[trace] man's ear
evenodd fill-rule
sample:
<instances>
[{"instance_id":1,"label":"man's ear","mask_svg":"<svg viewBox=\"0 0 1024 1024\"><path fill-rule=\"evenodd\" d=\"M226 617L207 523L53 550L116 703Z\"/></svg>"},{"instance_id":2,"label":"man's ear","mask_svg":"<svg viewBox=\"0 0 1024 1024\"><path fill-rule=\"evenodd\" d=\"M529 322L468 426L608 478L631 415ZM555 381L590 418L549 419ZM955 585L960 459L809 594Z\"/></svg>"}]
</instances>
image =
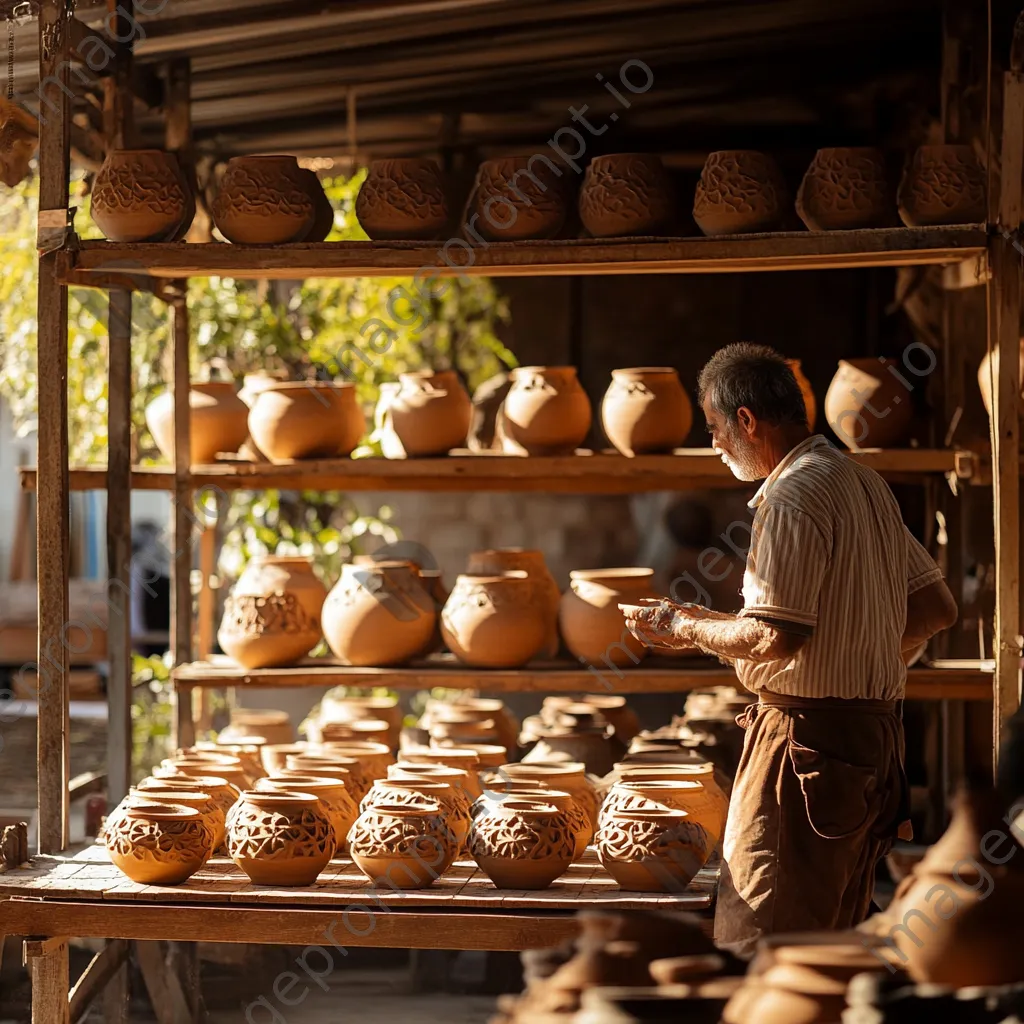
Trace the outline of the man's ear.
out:
<instances>
[{"instance_id":1,"label":"man's ear","mask_svg":"<svg viewBox=\"0 0 1024 1024\"><path fill-rule=\"evenodd\" d=\"M740 428L745 437L752 438L755 434L757 427L757 421L755 415L746 407L741 406L737 411L736 418Z\"/></svg>"}]
</instances>

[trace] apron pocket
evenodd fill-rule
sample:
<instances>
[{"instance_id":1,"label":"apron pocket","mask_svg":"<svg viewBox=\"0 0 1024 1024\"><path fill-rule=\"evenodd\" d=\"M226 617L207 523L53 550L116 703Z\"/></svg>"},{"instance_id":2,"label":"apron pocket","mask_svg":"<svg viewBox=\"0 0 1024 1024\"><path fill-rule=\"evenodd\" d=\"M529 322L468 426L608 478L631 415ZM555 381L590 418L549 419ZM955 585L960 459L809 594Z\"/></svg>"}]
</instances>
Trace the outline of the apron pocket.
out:
<instances>
[{"instance_id":1,"label":"apron pocket","mask_svg":"<svg viewBox=\"0 0 1024 1024\"><path fill-rule=\"evenodd\" d=\"M851 764L840 759L805 746L791 739L789 743L789 756L794 771L799 781L811 827L821 837L827 839L842 839L851 837L867 829L877 814L878 788L875 768Z\"/></svg>"}]
</instances>

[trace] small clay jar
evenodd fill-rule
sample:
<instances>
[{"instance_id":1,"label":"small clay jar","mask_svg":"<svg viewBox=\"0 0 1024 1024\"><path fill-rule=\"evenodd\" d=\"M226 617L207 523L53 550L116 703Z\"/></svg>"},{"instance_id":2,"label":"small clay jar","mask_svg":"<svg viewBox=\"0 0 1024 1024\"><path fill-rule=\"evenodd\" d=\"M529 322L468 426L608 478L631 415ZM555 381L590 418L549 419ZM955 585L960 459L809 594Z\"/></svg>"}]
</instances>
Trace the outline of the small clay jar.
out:
<instances>
[{"instance_id":1,"label":"small clay jar","mask_svg":"<svg viewBox=\"0 0 1024 1024\"><path fill-rule=\"evenodd\" d=\"M792 359L786 359L786 364L793 374L803 397L809 431L813 432L816 424L817 406L815 395L808 379L802 371L800 360Z\"/></svg>"},{"instance_id":2,"label":"small clay jar","mask_svg":"<svg viewBox=\"0 0 1024 1024\"><path fill-rule=\"evenodd\" d=\"M137 787L132 787L129 793L130 800L135 803L163 803L176 804L190 808L198 812L213 832L213 850L219 850L223 845L225 838L225 828L226 810L208 793L197 787L190 789L163 780L148 778L140 781Z\"/></svg>"},{"instance_id":3,"label":"small clay jar","mask_svg":"<svg viewBox=\"0 0 1024 1024\"><path fill-rule=\"evenodd\" d=\"M632 796L633 800L624 800L621 805L629 809L643 808L645 798L671 808L688 811L692 819L701 823L716 842L723 836L730 800L716 780L714 765L709 762L688 764L664 764L656 766L637 766L626 764L615 765L618 776L609 789L601 808L617 806L620 796Z\"/></svg>"},{"instance_id":4,"label":"small clay jar","mask_svg":"<svg viewBox=\"0 0 1024 1024\"><path fill-rule=\"evenodd\" d=\"M178 748L175 757L202 758L208 754L227 755L237 758L241 768L250 779L254 780L265 775L260 756L260 746L263 742L261 737L249 737L250 743L240 744L222 743L219 738L214 741L201 741L191 748Z\"/></svg>"},{"instance_id":5,"label":"small clay jar","mask_svg":"<svg viewBox=\"0 0 1024 1024\"><path fill-rule=\"evenodd\" d=\"M576 368L571 366L551 367L529 366L512 370L512 386L504 401L499 418L503 435L503 448L507 454L547 455L572 454L587 436L591 423L591 404L577 377Z\"/></svg>"},{"instance_id":6,"label":"small clay jar","mask_svg":"<svg viewBox=\"0 0 1024 1024\"><path fill-rule=\"evenodd\" d=\"M316 796L330 819L334 834L335 856L345 855L348 848L348 834L358 815L358 808L343 779L303 775L297 772L285 771L278 774L259 779L255 788L257 792L292 792L299 791Z\"/></svg>"},{"instance_id":7,"label":"small clay jar","mask_svg":"<svg viewBox=\"0 0 1024 1024\"><path fill-rule=\"evenodd\" d=\"M405 457L446 456L451 449L465 446L472 413L472 403L456 371L433 371L427 370L399 374L400 388L390 399L384 412L384 429L393 431ZM389 457L395 457L396 451L392 448Z\"/></svg>"},{"instance_id":8,"label":"small clay jar","mask_svg":"<svg viewBox=\"0 0 1024 1024\"><path fill-rule=\"evenodd\" d=\"M548 634L544 609L535 599L535 586L524 571L488 576L460 575L441 615L441 631L446 645L461 663L474 667L489 668L514 668L523 666L540 652Z\"/></svg>"},{"instance_id":9,"label":"small clay jar","mask_svg":"<svg viewBox=\"0 0 1024 1024\"><path fill-rule=\"evenodd\" d=\"M190 226L195 213L194 199L174 155L160 150L111 150L97 175L92 191L91 215L108 240L117 242L170 241L183 236Z\"/></svg>"},{"instance_id":10,"label":"small clay jar","mask_svg":"<svg viewBox=\"0 0 1024 1024\"><path fill-rule=\"evenodd\" d=\"M896 223L896 196L887 174L885 155L881 150L865 147L819 149L803 178L796 197L796 211L810 231L828 231L887 227Z\"/></svg>"},{"instance_id":11,"label":"small clay jar","mask_svg":"<svg viewBox=\"0 0 1024 1024\"><path fill-rule=\"evenodd\" d=\"M696 189L693 212L695 221L705 235L711 236L769 231L779 228L790 204L786 183L775 161L764 153L742 150L725 150L711 153L706 162Z\"/></svg>"},{"instance_id":12,"label":"small clay jar","mask_svg":"<svg viewBox=\"0 0 1024 1024\"><path fill-rule=\"evenodd\" d=\"M218 635L218 642L226 654L245 668L250 669L293 664L308 653L321 639L320 616L327 592L315 574L310 560L306 557L265 555L252 558L228 596Z\"/></svg>"},{"instance_id":13,"label":"small clay jar","mask_svg":"<svg viewBox=\"0 0 1024 1024\"><path fill-rule=\"evenodd\" d=\"M564 173L549 159L535 155L515 155L483 161L479 166L470 202L470 212L475 215L474 228L486 239L494 241L515 241L556 237L565 223L568 212L568 190L562 177Z\"/></svg>"},{"instance_id":14,"label":"small clay jar","mask_svg":"<svg viewBox=\"0 0 1024 1024\"><path fill-rule=\"evenodd\" d=\"M306 178L293 155L238 156L229 160L212 207L213 219L221 234L231 242L241 244L280 244L302 240L309 233L317 218L317 209Z\"/></svg>"},{"instance_id":15,"label":"small clay jar","mask_svg":"<svg viewBox=\"0 0 1024 1024\"><path fill-rule=\"evenodd\" d=\"M498 779L507 779L517 784L524 783L570 793L585 813L589 826L586 843L591 843L597 821L599 806L599 799L595 788L587 777L584 765L577 763L549 764L522 762L502 766L498 774Z\"/></svg>"},{"instance_id":16,"label":"small clay jar","mask_svg":"<svg viewBox=\"0 0 1024 1024\"><path fill-rule=\"evenodd\" d=\"M706 830L685 812L660 808L630 811L614 811L604 819L595 836L595 844L601 864L618 883L622 889L646 892L683 892L708 858L714 844Z\"/></svg>"},{"instance_id":17,"label":"small clay jar","mask_svg":"<svg viewBox=\"0 0 1024 1024\"><path fill-rule=\"evenodd\" d=\"M262 737L266 744L283 744L295 742L295 731L288 713L282 710L241 708L236 707L230 709L229 725L220 731L217 738L219 742L246 742L249 737Z\"/></svg>"},{"instance_id":18,"label":"small clay jar","mask_svg":"<svg viewBox=\"0 0 1024 1024\"><path fill-rule=\"evenodd\" d=\"M468 835L471 818L464 792L447 781L429 781L425 779L406 777L376 780L360 804L360 812L375 807L390 805L415 806L421 805L424 800L436 802L440 807L444 820L458 851L462 850Z\"/></svg>"},{"instance_id":19,"label":"small clay jar","mask_svg":"<svg viewBox=\"0 0 1024 1024\"><path fill-rule=\"evenodd\" d=\"M397 889L417 889L429 887L448 870L456 857L457 845L440 804L421 798L417 804L381 803L364 810L350 832L350 852L353 862L375 885L384 882Z\"/></svg>"},{"instance_id":20,"label":"small clay jar","mask_svg":"<svg viewBox=\"0 0 1024 1024\"><path fill-rule=\"evenodd\" d=\"M444 230L449 218L448 206L439 168L434 161L422 157L371 161L364 181L356 198L355 211L360 224L372 240L408 240L436 238Z\"/></svg>"},{"instance_id":21,"label":"small clay jar","mask_svg":"<svg viewBox=\"0 0 1024 1024\"><path fill-rule=\"evenodd\" d=\"M558 725L540 725L536 731L536 742L523 759L524 763L554 763L567 762L584 764L587 773L600 777L608 773L618 758L625 753L625 745L614 739L610 726L600 713L587 704L570 704L565 707Z\"/></svg>"},{"instance_id":22,"label":"small clay jar","mask_svg":"<svg viewBox=\"0 0 1024 1024\"><path fill-rule=\"evenodd\" d=\"M173 885L183 883L204 865L214 850L215 831L201 813L193 808L171 803L141 802L132 803L109 822L105 832L105 843L114 865L135 882L146 885Z\"/></svg>"},{"instance_id":23,"label":"small clay jar","mask_svg":"<svg viewBox=\"0 0 1024 1024\"><path fill-rule=\"evenodd\" d=\"M588 166L579 198L579 215L588 232L595 237L635 236L667 234L674 218L676 206L672 184L658 156L652 154L626 153L595 157Z\"/></svg>"},{"instance_id":24,"label":"small clay jar","mask_svg":"<svg viewBox=\"0 0 1024 1024\"><path fill-rule=\"evenodd\" d=\"M632 603L655 596L652 587L654 571L648 568L614 568L594 570L575 570L570 573L570 587L562 597L559 612L559 627L566 646L579 661L601 667L637 666L649 650L627 630L623 614L618 607L619 603Z\"/></svg>"},{"instance_id":25,"label":"small clay jar","mask_svg":"<svg viewBox=\"0 0 1024 1024\"><path fill-rule=\"evenodd\" d=\"M490 805L503 803L507 798L549 804L567 815L574 838L574 848L573 863L580 861L586 852L588 843L593 835L593 827L580 801L569 792L545 787L525 780L505 780L498 777L489 781L488 786L471 808L473 818L485 813Z\"/></svg>"},{"instance_id":26,"label":"small clay jar","mask_svg":"<svg viewBox=\"0 0 1024 1024\"><path fill-rule=\"evenodd\" d=\"M913 411L910 392L888 368L896 366L896 360L876 358L839 360L839 367L829 387L824 404L826 420L841 442L854 451L870 448L893 447L904 441L912 419Z\"/></svg>"},{"instance_id":27,"label":"small clay jar","mask_svg":"<svg viewBox=\"0 0 1024 1024\"><path fill-rule=\"evenodd\" d=\"M441 782L450 785L455 793L456 800L462 809L468 813L471 803L483 792L476 773L444 765L424 764L412 762L400 761L388 768L387 779L393 781L417 780L427 782Z\"/></svg>"},{"instance_id":28,"label":"small clay jar","mask_svg":"<svg viewBox=\"0 0 1024 1024\"><path fill-rule=\"evenodd\" d=\"M330 756L340 756L356 760L367 778L372 781L381 778L386 778L388 769L396 761L391 749L383 743L359 740L345 740L322 743L320 749L322 754Z\"/></svg>"},{"instance_id":29,"label":"small clay jar","mask_svg":"<svg viewBox=\"0 0 1024 1024\"><path fill-rule=\"evenodd\" d=\"M985 171L969 145L926 145L918 148L906 168L898 190L899 215L907 227L965 224L983 224L987 218L987 185Z\"/></svg>"},{"instance_id":30,"label":"small clay jar","mask_svg":"<svg viewBox=\"0 0 1024 1024\"><path fill-rule=\"evenodd\" d=\"M519 730L519 721L502 700L493 698L467 697L460 694L453 700L449 701L431 699L427 702L419 724L429 731L435 722L450 720L450 715L454 712L459 712L468 718L483 721L490 720L494 722L500 738L498 742L506 748L513 750L516 748ZM464 747L464 756L473 757L473 750ZM477 552L470 556L470 565L476 565ZM459 746L456 744L450 744L446 746ZM478 754L475 759L479 762ZM465 767L460 764L456 767Z\"/></svg>"},{"instance_id":31,"label":"small clay jar","mask_svg":"<svg viewBox=\"0 0 1024 1024\"><path fill-rule=\"evenodd\" d=\"M326 778L340 778L345 782L354 801L359 802L368 790L372 782L363 764L357 759L334 753L305 753L287 755L285 772L298 772L304 775Z\"/></svg>"},{"instance_id":32,"label":"small clay jar","mask_svg":"<svg viewBox=\"0 0 1024 1024\"><path fill-rule=\"evenodd\" d=\"M313 202L314 216L312 223L308 231L301 240L308 243L317 243L325 241L334 225L334 209L316 173L311 170L300 168L300 175Z\"/></svg>"},{"instance_id":33,"label":"small clay jar","mask_svg":"<svg viewBox=\"0 0 1024 1024\"><path fill-rule=\"evenodd\" d=\"M225 816L240 796L240 789L216 774L204 775L189 775L171 770L159 775L155 774L147 777L140 781L139 786L154 784L162 788L179 788L189 792L197 791L208 795Z\"/></svg>"},{"instance_id":34,"label":"small clay jar","mask_svg":"<svg viewBox=\"0 0 1024 1024\"><path fill-rule=\"evenodd\" d=\"M468 751L477 754L481 770L495 770L501 767L507 760L510 755L509 748L496 744L473 743L468 746ZM511 753L515 753L514 747Z\"/></svg>"},{"instance_id":35,"label":"small clay jar","mask_svg":"<svg viewBox=\"0 0 1024 1024\"><path fill-rule=\"evenodd\" d=\"M403 763L410 767L441 767L454 769L463 773L465 779L461 786L468 796L472 794L471 800L479 797L481 790L478 774L480 770L480 755L476 750L456 747L432 748L418 746L402 750Z\"/></svg>"},{"instance_id":36,"label":"small clay jar","mask_svg":"<svg viewBox=\"0 0 1024 1024\"><path fill-rule=\"evenodd\" d=\"M468 845L469 852L480 868L499 889L526 890L544 889L566 872L574 859L577 839L568 813L550 804L510 797L499 803L491 803L472 823Z\"/></svg>"},{"instance_id":37,"label":"small clay jar","mask_svg":"<svg viewBox=\"0 0 1024 1024\"><path fill-rule=\"evenodd\" d=\"M246 791L233 808L227 817L227 849L232 860L257 885L311 886L335 853L335 833L331 818L317 796L299 791L273 792Z\"/></svg>"},{"instance_id":38,"label":"small clay jar","mask_svg":"<svg viewBox=\"0 0 1024 1024\"><path fill-rule=\"evenodd\" d=\"M348 382L334 383L315 381L290 381L271 384L259 393L248 415L248 430L260 451L273 461L284 461L347 456L356 448L365 431L365 421L357 397L354 385Z\"/></svg>"},{"instance_id":39,"label":"small clay jar","mask_svg":"<svg viewBox=\"0 0 1024 1024\"><path fill-rule=\"evenodd\" d=\"M670 452L681 445L689 433L693 418L692 406L675 369L667 367L643 367L613 370L611 383L603 398L601 409L602 426L609 440L620 453L630 457L640 454Z\"/></svg>"},{"instance_id":40,"label":"small clay jar","mask_svg":"<svg viewBox=\"0 0 1024 1024\"><path fill-rule=\"evenodd\" d=\"M213 463L218 452L236 453L248 435L248 410L235 391L234 383L230 381L192 382L189 395L190 417L190 462L193 466ZM160 452L170 461L174 460L173 393L167 390L147 405L145 412L146 424Z\"/></svg>"},{"instance_id":41,"label":"small clay jar","mask_svg":"<svg viewBox=\"0 0 1024 1024\"><path fill-rule=\"evenodd\" d=\"M429 726L421 718L421 724L427 728L432 746L465 748L465 743L493 745L504 751L516 752L518 731L514 719L504 714L502 701L482 701L483 707L476 707L460 703L437 702L440 706L433 709L429 717ZM497 763L504 763L509 759L507 755ZM497 708L487 707L490 703L501 706Z\"/></svg>"}]
</instances>

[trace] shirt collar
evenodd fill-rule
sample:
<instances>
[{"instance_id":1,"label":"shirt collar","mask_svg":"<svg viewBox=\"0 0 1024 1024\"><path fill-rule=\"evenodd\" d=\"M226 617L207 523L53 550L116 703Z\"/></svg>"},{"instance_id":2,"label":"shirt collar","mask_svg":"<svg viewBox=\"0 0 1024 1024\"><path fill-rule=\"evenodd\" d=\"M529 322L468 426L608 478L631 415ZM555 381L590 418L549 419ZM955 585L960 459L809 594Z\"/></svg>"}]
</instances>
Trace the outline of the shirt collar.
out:
<instances>
[{"instance_id":1,"label":"shirt collar","mask_svg":"<svg viewBox=\"0 0 1024 1024\"><path fill-rule=\"evenodd\" d=\"M798 458L812 449L822 445L831 446L829 441L822 434L814 434L809 437L789 451L772 471L764 480L748 504L748 508L755 509L767 498L769 492L784 472L793 465Z\"/></svg>"}]
</instances>

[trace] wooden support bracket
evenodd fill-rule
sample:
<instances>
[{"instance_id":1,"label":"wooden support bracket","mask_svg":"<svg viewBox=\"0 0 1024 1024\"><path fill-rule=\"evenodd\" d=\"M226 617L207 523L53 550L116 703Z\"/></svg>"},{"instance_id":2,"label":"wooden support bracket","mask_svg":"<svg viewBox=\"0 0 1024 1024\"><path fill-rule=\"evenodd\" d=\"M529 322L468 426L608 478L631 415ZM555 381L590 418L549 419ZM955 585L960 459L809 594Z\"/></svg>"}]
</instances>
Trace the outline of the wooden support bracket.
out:
<instances>
[{"instance_id":1,"label":"wooden support bracket","mask_svg":"<svg viewBox=\"0 0 1024 1024\"><path fill-rule=\"evenodd\" d=\"M130 944L127 940L116 939L108 942L102 951L95 956L70 992L69 1001L69 1012L71 1024L76 1024L86 1013L90 1006L105 989L110 981L128 959Z\"/></svg>"},{"instance_id":2,"label":"wooden support bracket","mask_svg":"<svg viewBox=\"0 0 1024 1024\"><path fill-rule=\"evenodd\" d=\"M27 964L29 960L48 956L59 950L63 946L67 945L69 939L65 936L42 938L25 938L23 946L23 962Z\"/></svg>"},{"instance_id":3,"label":"wooden support bracket","mask_svg":"<svg viewBox=\"0 0 1024 1024\"><path fill-rule=\"evenodd\" d=\"M156 941L137 941L135 945L136 957L159 1024L194 1024L189 1004L176 973L168 965L161 942Z\"/></svg>"}]
</instances>

